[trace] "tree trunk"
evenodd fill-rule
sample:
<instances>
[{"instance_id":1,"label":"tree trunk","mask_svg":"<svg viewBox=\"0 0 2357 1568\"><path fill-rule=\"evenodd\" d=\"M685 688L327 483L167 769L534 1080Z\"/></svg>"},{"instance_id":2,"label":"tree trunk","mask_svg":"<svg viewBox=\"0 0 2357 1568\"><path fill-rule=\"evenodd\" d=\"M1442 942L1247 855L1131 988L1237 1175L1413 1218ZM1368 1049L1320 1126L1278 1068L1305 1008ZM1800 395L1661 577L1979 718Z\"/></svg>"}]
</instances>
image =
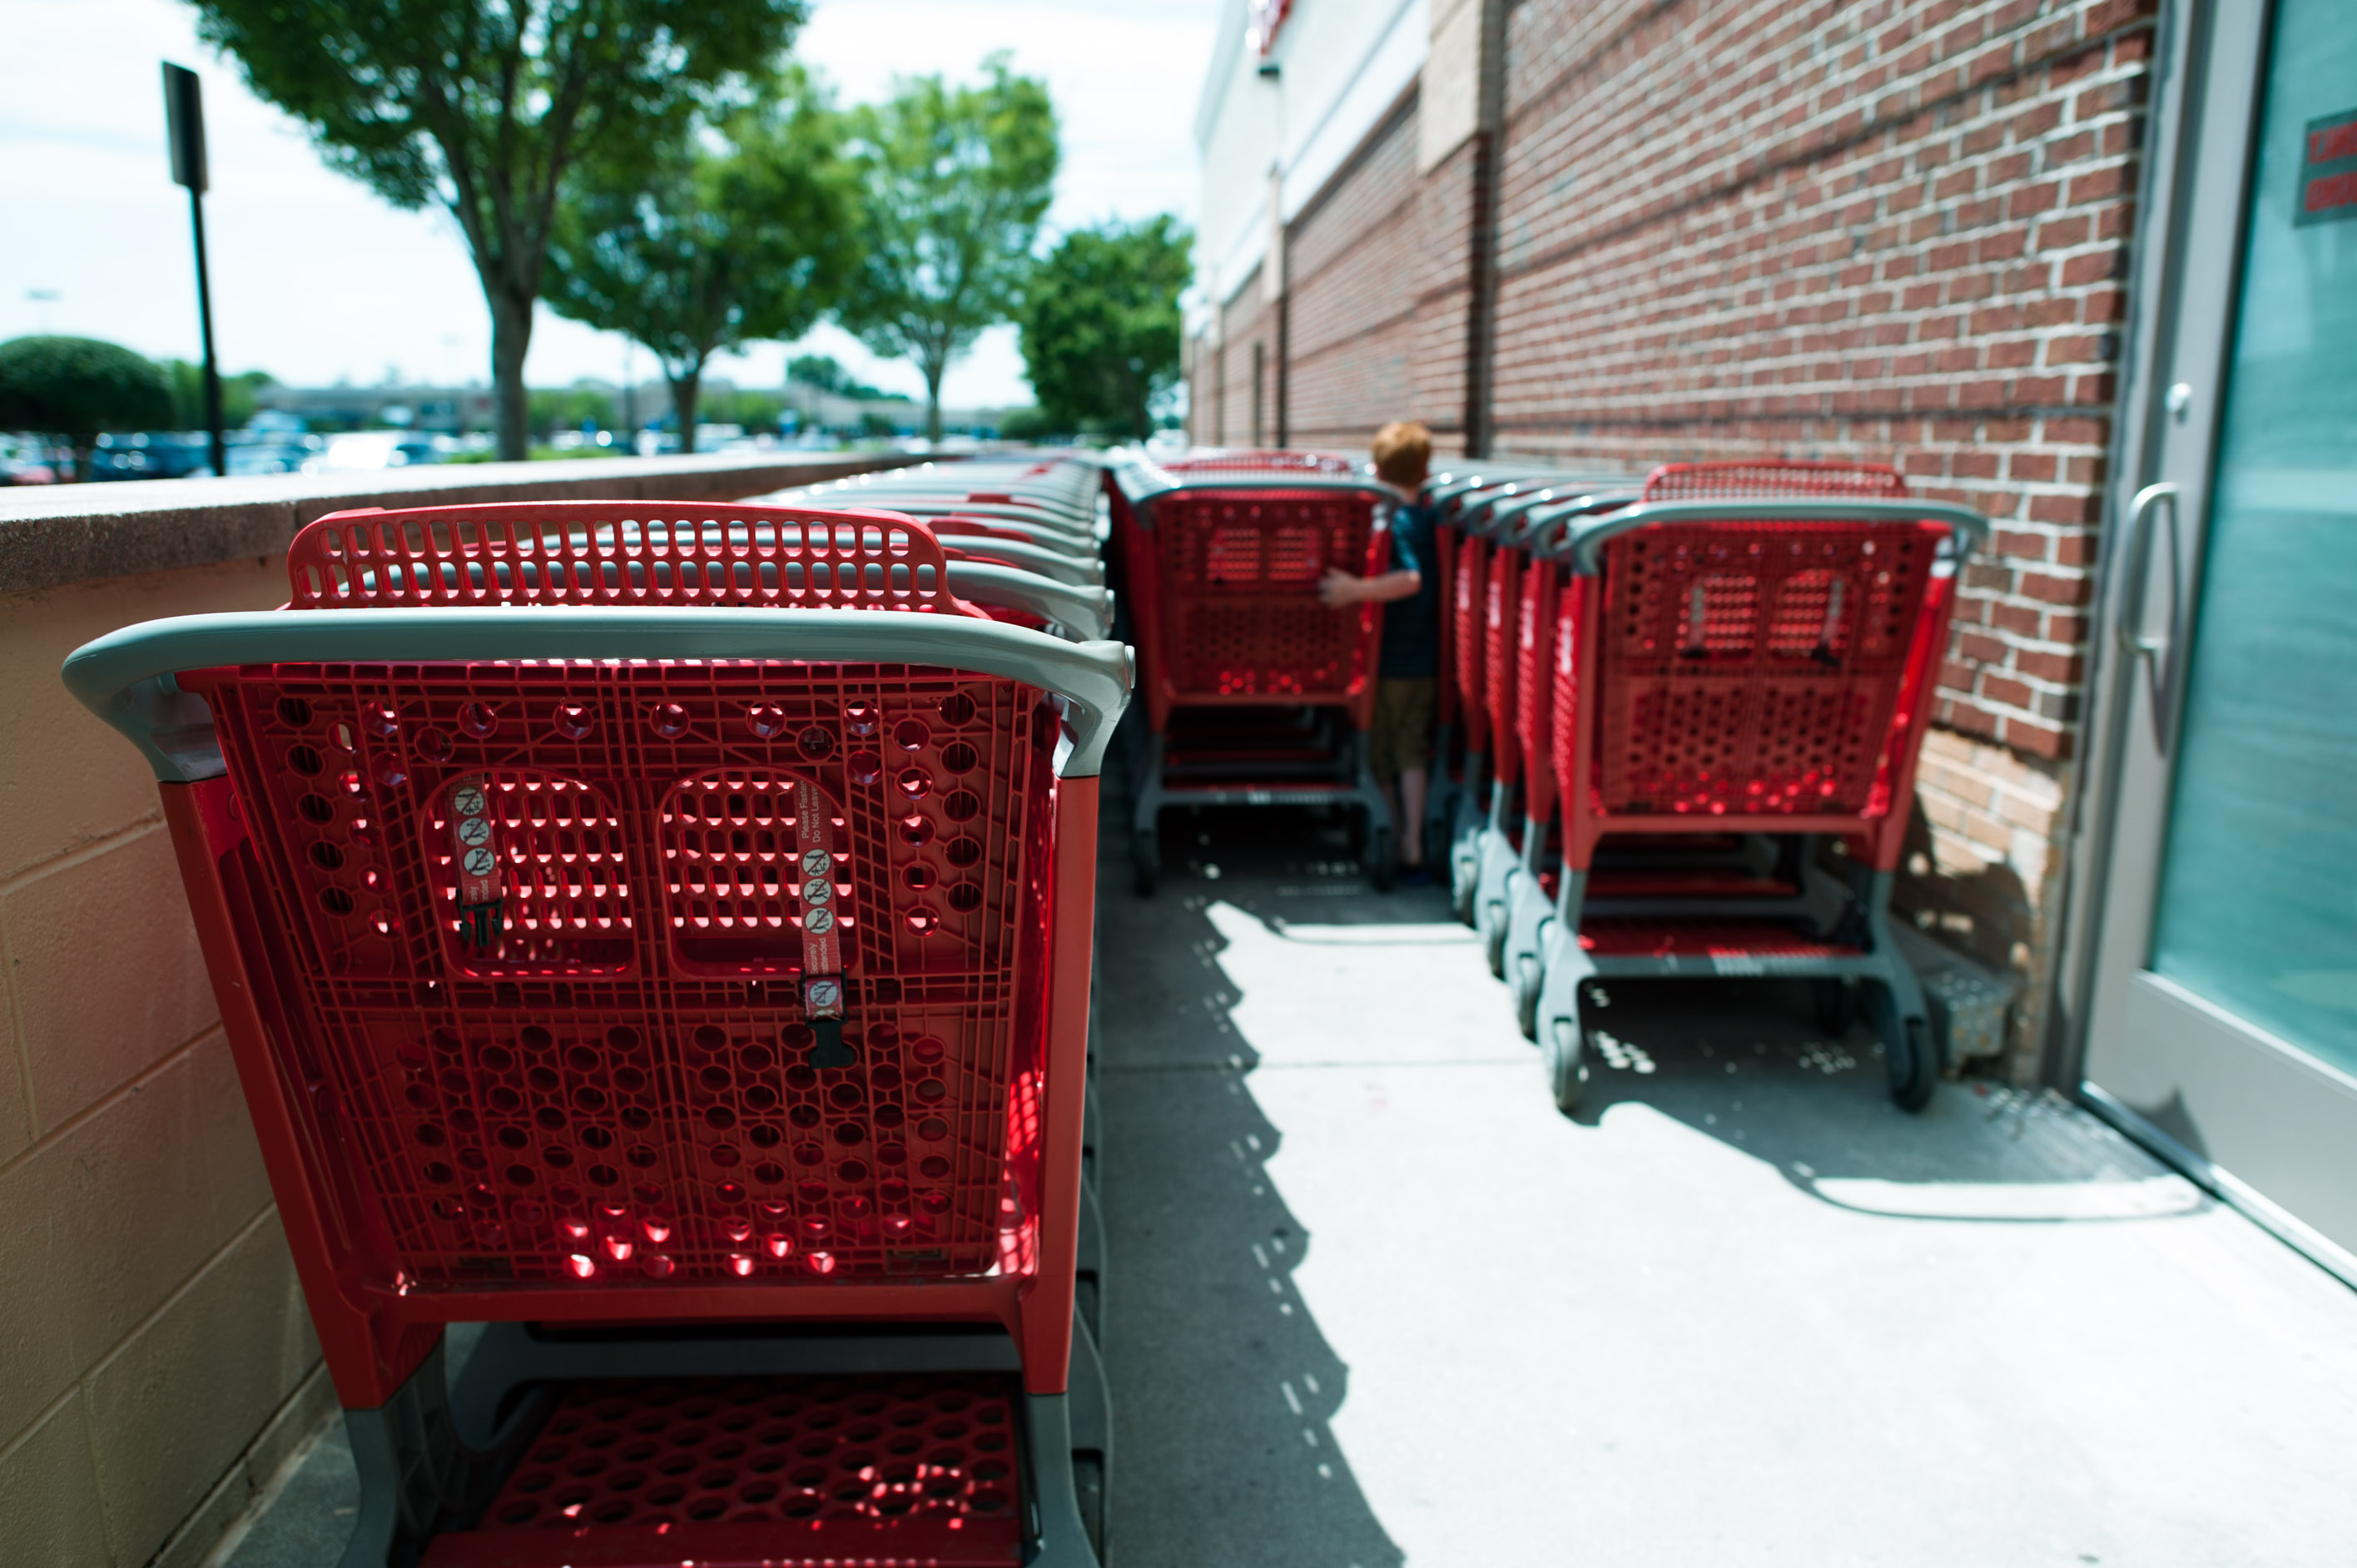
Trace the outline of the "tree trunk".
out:
<instances>
[{"instance_id":1,"label":"tree trunk","mask_svg":"<svg viewBox=\"0 0 2357 1568\"><path fill-rule=\"evenodd\" d=\"M494 421L499 457L502 460L522 460L528 457L530 438L528 396L524 381L524 366L532 328L532 307L528 302L520 307L487 288L493 327L492 358L493 361Z\"/></svg>"},{"instance_id":2,"label":"tree trunk","mask_svg":"<svg viewBox=\"0 0 2357 1568\"><path fill-rule=\"evenodd\" d=\"M937 446L942 439L942 421L941 400L941 388L946 363L936 363L929 360L921 366L926 381L928 395L927 429L929 441Z\"/></svg>"},{"instance_id":3,"label":"tree trunk","mask_svg":"<svg viewBox=\"0 0 2357 1568\"><path fill-rule=\"evenodd\" d=\"M700 394L701 363L683 373L669 379L674 411L680 428L680 450L683 456L695 452L697 410Z\"/></svg>"}]
</instances>

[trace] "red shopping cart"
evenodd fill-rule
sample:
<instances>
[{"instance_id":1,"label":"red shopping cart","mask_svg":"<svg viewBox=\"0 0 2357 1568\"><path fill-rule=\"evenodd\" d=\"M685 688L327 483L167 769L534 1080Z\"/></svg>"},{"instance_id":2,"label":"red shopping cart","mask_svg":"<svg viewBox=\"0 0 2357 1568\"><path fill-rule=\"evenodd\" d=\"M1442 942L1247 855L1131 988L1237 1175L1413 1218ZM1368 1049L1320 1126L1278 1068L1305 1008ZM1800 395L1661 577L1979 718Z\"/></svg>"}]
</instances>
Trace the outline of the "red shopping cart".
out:
<instances>
[{"instance_id":1,"label":"red shopping cart","mask_svg":"<svg viewBox=\"0 0 2357 1568\"><path fill-rule=\"evenodd\" d=\"M1558 1105L1574 1108L1584 1082L1585 993L1596 982L1618 978L1795 975L1836 990L1861 987L1900 1105L1921 1108L1943 1068L1920 985L1890 938L1888 906L1911 805L1913 777L1953 602L1953 572L1987 524L1966 508L1909 498L1895 470L1859 465L1763 462L1667 466L1649 478L1641 504L1574 524L1557 549L1566 571L1556 638L1554 762L1559 782L1563 868L1534 1019ZM1854 875L1829 911L1813 893L1814 854L1790 857L1790 885L1750 897L1747 879L1709 863L1638 869L1612 876L1596 868L1609 834L1655 840L1744 834L1838 836Z\"/></svg>"},{"instance_id":2,"label":"red shopping cart","mask_svg":"<svg viewBox=\"0 0 2357 1568\"><path fill-rule=\"evenodd\" d=\"M1362 575L1382 569L1390 514L1401 497L1383 482L1334 470L1347 460L1293 453L1282 470L1211 457L1194 469L1142 467L1122 471L1115 524L1147 718L1147 741L1134 780L1133 855L1139 891L1151 893L1160 867L1159 815L1168 805L1343 805L1357 809L1367 861L1379 886L1389 884L1394 825L1367 766L1366 734L1372 712L1379 607L1329 609L1318 600L1318 582L1330 568Z\"/></svg>"},{"instance_id":3,"label":"red shopping cart","mask_svg":"<svg viewBox=\"0 0 2357 1568\"><path fill-rule=\"evenodd\" d=\"M352 1563L495 1564L862 1562L1088 1564L1106 1435L1100 1369L1072 1313L1098 768L1127 691L1125 655L993 623L958 600L938 545L906 517L651 503L339 514L297 535L283 612L183 618L125 628L76 652L66 682L153 764L254 1124L361 1473ZM455 1387L447 1384L442 1334L456 1320L491 1324Z\"/></svg>"}]
</instances>

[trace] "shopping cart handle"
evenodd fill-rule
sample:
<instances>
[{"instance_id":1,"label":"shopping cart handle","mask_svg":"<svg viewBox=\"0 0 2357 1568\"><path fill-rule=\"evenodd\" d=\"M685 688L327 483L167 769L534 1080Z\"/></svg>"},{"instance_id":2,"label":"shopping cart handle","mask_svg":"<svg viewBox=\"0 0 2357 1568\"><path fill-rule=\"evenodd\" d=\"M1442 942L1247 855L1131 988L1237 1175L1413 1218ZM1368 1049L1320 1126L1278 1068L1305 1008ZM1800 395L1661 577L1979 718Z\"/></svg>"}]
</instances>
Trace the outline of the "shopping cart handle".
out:
<instances>
[{"instance_id":1,"label":"shopping cart handle","mask_svg":"<svg viewBox=\"0 0 2357 1568\"><path fill-rule=\"evenodd\" d=\"M1641 504L1576 528L1568 546L1573 571L1586 576L1600 571L1602 547L1611 539L1638 529L1660 524L1710 521L1853 521L1932 522L1948 527L1958 549L1958 559L1986 542L1989 525L1986 518L1970 509L1950 503L1900 499L1875 499L1839 498L1783 497Z\"/></svg>"},{"instance_id":2,"label":"shopping cart handle","mask_svg":"<svg viewBox=\"0 0 2357 1568\"><path fill-rule=\"evenodd\" d=\"M1024 610L1080 633L1083 640L1093 641L1106 638L1111 625L1114 596L1110 590L1071 585L1018 567L971 560L951 560L947 565L948 585L954 595L974 602L998 605Z\"/></svg>"},{"instance_id":3,"label":"shopping cart handle","mask_svg":"<svg viewBox=\"0 0 2357 1568\"><path fill-rule=\"evenodd\" d=\"M1312 490L1362 494L1372 500L1396 506L1408 503L1407 493L1378 478L1309 471L1240 471L1175 474L1144 464L1117 477L1125 496L1137 511L1140 527L1150 527L1151 502L1167 494L1206 490L1286 491Z\"/></svg>"},{"instance_id":4,"label":"shopping cart handle","mask_svg":"<svg viewBox=\"0 0 2357 1568\"><path fill-rule=\"evenodd\" d=\"M746 660L914 664L975 671L1023 682L1067 699L1073 734L1060 770L1066 777L1094 777L1133 685L1131 650L1111 641L1071 642L1025 628L974 618L911 612L718 607L528 606L221 613L177 618L128 627L86 644L65 660L61 678L77 699L139 746L162 781L189 782L225 772L209 707L174 680L181 670L278 663L439 663L487 661Z\"/></svg>"}]
</instances>

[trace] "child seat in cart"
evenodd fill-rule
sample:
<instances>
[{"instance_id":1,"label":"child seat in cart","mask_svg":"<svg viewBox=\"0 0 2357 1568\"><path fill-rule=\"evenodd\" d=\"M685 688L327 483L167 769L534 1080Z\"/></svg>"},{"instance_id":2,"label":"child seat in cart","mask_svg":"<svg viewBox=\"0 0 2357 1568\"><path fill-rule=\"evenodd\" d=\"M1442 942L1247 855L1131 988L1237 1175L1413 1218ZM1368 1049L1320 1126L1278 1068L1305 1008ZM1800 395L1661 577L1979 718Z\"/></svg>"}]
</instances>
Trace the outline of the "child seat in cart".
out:
<instances>
[{"instance_id":1,"label":"child seat in cart","mask_svg":"<svg viewBox=\"0 0 2357 1568\"><path fill-rule=\"evenodd\" d=\"M1367 861L1379 886L1391 875L1393 823L1368 767L1366 735L1372 714L1380 607L1326 607L1318 597L1319 580L1332 568L1363 576L1384 568L1390 515L1401 498L1388 484L1355 474L1348 460L1318 454L1229 454L1118 470L1114 532L1147 717L1143 757L1135 760L1131 845L1139 891L1151 893L1160 867L1159 815L1169 805L1342 805L1355 810Z\"/></svg>"},{"instance_id":2,"label":"child seat in cart","mask_svg":"<svg viewBox=\"0 0 2357 1568\"><path fill-rule=\"evenodd\" d=\"M189 617L125 628L76 652L66 682L152 763L265 1161L361 1474L350 1564L1094 1563L1108 1425L1095 1348L1073 1315L1098 770L1129 683L1125 651L999 625L958 599L939 546L906 517L651 503L344 513L310 524L290 548L291 603L279 612ZM455 1383L441 1349L450 1322L491 1325Z\"/></svg>"},{"instance_id":3,"label":"child seat in cart","mask_svg":"<svg viewBox=\"0 0 2357 1568\"><path fill-rule=\"evenodd\" d=\"M1555 549L1566 569L1555 648L1552 743L1561 818L1562 867L1554 919L1544 937L1535 1022L1556 1102L1568 1111L1579 1101L1590 986L1620 978L1792 975L1814 980L1825 1012L1838 1015L1856 988L1885 1052L1894 1100L1911 1110L1926 1102L1943 1064L1920 985L1890 936L1889 904L1911 806L1913 779L1962 559L1986 535L1986 520L1962 506L1910 498L1897 472L1874 466L1764 462L1669 466L1653 471L1639 505L1573 523ZM1800 835L1787 897L1736 897L1726 869L1708 863L1600 869L1597 855L1609 834L1655 841L1727 835ZM1835 837L1846 855L1847 884L1830 903L1816 896L1815 836Z\"/></svg>"}]
</instances>

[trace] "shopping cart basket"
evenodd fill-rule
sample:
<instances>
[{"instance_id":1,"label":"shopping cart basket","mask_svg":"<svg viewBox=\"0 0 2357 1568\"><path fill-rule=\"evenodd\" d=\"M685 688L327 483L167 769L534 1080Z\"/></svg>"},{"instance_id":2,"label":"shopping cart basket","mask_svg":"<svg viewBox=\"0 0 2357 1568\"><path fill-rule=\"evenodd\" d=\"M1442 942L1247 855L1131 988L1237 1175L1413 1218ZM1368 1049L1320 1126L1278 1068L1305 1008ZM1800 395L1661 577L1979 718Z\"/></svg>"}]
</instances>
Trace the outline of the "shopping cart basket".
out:
<instances>
[{"instance_id":1,"label":"shopping cart basket","mask_svg":"<svg viewBox=\"0 0 2357 1568\"><path fill-rule=\"evenodd\" d=\"M904 521L641 502L535 521L514 507L328 517L296 536L285 610L156 621L99 639L67 661L66 682L151 761L280 1211L352 1438L362 1497L348 1564L866 1563L1092 1563L1082 1496L1095 1493L1105 1424L1093 1348L1072 1316L1098 768L1128 685L1125 653L996 625L957 601L931 537ZM447 1393L442 1332L454 1320L492 1325Z\"/></svg>"},{"instance_id":2,"label":"shopping cart basket","mask_svg":"<svg viewBox=\"0 0 2357 1568\"><path fill-rule=\"evenodd\" d=\"M1380 570L1387 553L1386 528L1400 493L1379 480L1319 470L1305 460L1278 472L1216 464L1184 472L1140 465L1116 474L1125 499L1114 523L1127 573L1123 585L1138 654L1148 734L1134 785L1133 855L1139 891L1151 893L1160 866L1158 817L1169 805L1341 805L1357 809L1367 861L1379 886L1389 885L1394 825L1367 765L1366 732L1372 717L1380 607L1329 609L1318 600L1318 584L1329 568L1364 575Z\"/></svg>"},{"instance_id":3,"label":"shopping cart basket","mask_svg":"<svg viewBox=\"0 0 2357 1568\"><path fill-rule=\"evenodd\" d=\"M1576 1107L1584 1083L1585 993L1593 983L1620 978L1793 975L1862 991L1900 1105L1921 1108L1943 1068L1920 985L1889 936L1889 902L1911 805L1913 777L1953 602L1953 573L1987 525L1968 508L1908 498L1895 471L1864 466L1753 462L1657 468L1640 504L1572 527L1558 548L1567 573L1558 620L1553 742L1560 800L1563 866L1534 1020L1557 1104ZM1753 897L1720 866L1633 871L1612 881L1595 869L1607 834L1690 835L1838 835L1854 875L1829 926L1811 896L1814 854L1796 855L1782 897Z\"/></svg>"}]
</instances>

